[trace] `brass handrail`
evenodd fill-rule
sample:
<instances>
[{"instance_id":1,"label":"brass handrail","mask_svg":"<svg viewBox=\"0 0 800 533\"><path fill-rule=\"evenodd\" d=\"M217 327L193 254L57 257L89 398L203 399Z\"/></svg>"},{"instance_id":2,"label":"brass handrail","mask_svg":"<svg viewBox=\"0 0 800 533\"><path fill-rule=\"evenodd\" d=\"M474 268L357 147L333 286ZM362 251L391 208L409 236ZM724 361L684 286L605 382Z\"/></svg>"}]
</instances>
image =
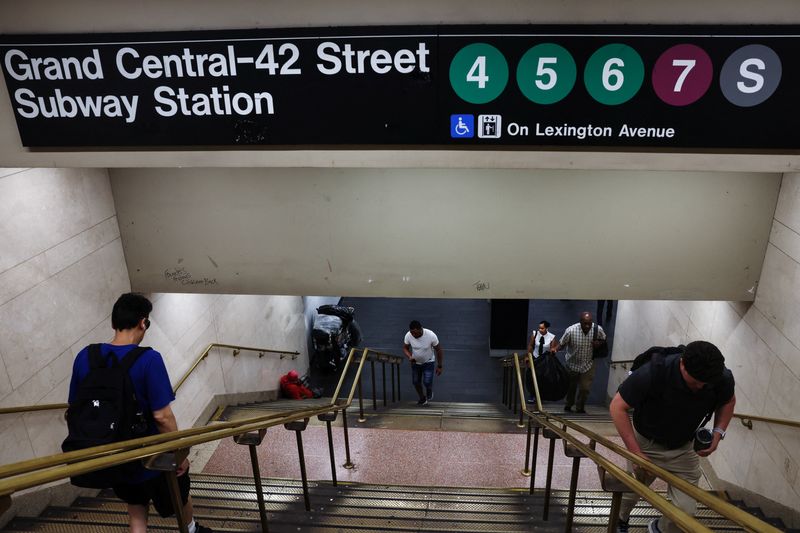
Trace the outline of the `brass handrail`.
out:
<instances>
[{"instance_id":1,"label":"brass handrail","mask_svg":"<svg viewBox=\"0 0 800 533\"><path fill-rule=\"evenodd\" d=\"M734 413L732 417L739 418L744 426L751 430L753 429L752 421L759 421L767 423L787 426L789 427L800 428L800 422L793 421L785 419L779 419L759 416L746 414Z\"/></svg>"},{"instance_id":2,"label":"brass handrail","mask_svg":"<svg viewBox=\"0 0 800 533\"><path fill-rule=\"evenodd\" d=\"M219 343L210 343L197 359L191 367L177 383L172 392L176 394L180 387L199 364L203 360L207 357L210 351L214 348L230 348L234 350L233 356L235 357L242 350L258 352L260 357L267 353L272 353L281 354L281 359L286 355L291 356L294 360L300 352L293 351L253 348ZM69 407L69 403L60 403L58 404L47 404L11 407L0 408L0 415L48 410L65 409Z\"/></svg>"},{"instance_id":3,"label":"brass handrail","mask_svg":"<svg viewBox=\"0 0 800 533\"><path fill-rule=\"evenodd\" d=\"M626 364L635 362L635 360L610 360L609 362L609 366L612 366L618 364Z\"/></svg>"},{"instance_id":4,"label":"brass handrail","mask_svg":"<svg viewBox=\"0 0 800 533\"><path fill-rule=\"evenodd\" d=\"M330 403L323 406L255 417L231 422L161 434L68 453L57 454L4 466L0 471L0 496L8 496L16 491L119 464L167 452L188 448L195 445L308 418L316 415L343 410L350 406L368 352L365 348L346 402L338 402L335 395ZM355 352L352 348L336 390L340 390Z\"/></svg>"},{"instance_id":5,"label":"brass handrail","mask_svg":"<svg viewBox=\"0 0 800 533\"><path fill-rule=\"evenodd\" d=\"M61 404L47 404L24 406L10 407L4 408L0 408L0 414L7 414L29 412L40 411L44 410L65 409L69 407L69 404L65 403Z\"/></svg>"},{"instance_id":6,"label":"brass handrail","mask_svg":"<svg viewBox=\"0 0 800 533\"><path fill-rule=\"evenodd\" d=\"M522 409L524 413L568 441L596 464L602 467L614 477L646 500L683 529L689 531L711 531L693 517L676 507L657 493L580 441L565 431L568 427L634 463L728 519L751 531L761 533L779 533L780 530L727 502L716 497L633 453L601 436L573 422L551 414L540 409L539 413L529 411L523 399ZM517 361L518 382L522 392L522 380ZM534 378L533 383L538 401L538 384ZM554 420L557 425L549 421ZM535 370L531 373L535 376Z\"/></svg>"},{"instance_id":7,"label":"brass handrail","mask_svg":"<svg viewBox=\"0 0 800 533\"><path fill-rule=\"evenodd\" d=\"M296 351L278 350L255 348L219 343L210 343L189 369L177 383L173 389L173 393L177 393L178 390L188 378L195 369L208 355L211 350L215 348L228 348L233 349L233 357L237 356L242 350L249 351L258 352L260 357L267 353L281 354L281 360L286 355L291 355L293 360L300 353Z\"/></svg>"}]
</instances>

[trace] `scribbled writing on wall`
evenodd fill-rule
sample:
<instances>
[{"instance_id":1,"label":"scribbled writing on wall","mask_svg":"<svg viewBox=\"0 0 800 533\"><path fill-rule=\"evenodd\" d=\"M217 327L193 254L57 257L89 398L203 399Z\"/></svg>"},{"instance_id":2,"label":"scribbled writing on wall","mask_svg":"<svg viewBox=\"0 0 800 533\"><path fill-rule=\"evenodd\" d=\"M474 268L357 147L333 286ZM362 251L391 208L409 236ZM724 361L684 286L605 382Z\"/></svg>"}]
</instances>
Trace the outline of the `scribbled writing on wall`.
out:
<instances>
[{"instance_id":1,"label":"scribbled writing on wall","mask_svg":"<svg viewBox=\"0 0 800 533\"><path fill-rule=\"evenodd\" d=\"M209 278L205 277L199 278L194 278L191 273L187 271L184 267L175 267L177 268L167 269L164 272L164 276L166 280L174 282L184 286L197 285L210 286L218 283L216 278Z\"/></svg>"}]
</instances>

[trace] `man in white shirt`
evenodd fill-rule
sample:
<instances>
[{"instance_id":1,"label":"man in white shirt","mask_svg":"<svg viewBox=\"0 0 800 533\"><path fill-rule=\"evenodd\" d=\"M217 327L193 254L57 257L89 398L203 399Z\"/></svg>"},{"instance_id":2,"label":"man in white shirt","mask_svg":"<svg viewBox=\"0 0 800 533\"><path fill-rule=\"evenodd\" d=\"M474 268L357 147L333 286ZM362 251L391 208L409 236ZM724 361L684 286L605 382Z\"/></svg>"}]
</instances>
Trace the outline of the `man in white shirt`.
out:
<instances>
[{"instance_id":1,"label":"man in white shirt","mask_svg":"<svg viewBox=\"0 0 800 533\"><path fill-rule=\"evenodd\" d=\"M434 371L437 376L442 374L443 366L443 352L437 336L433 331L423 328L419 321L414 320L409 323L409 332L405 333L403 352L412 364L412 381L419 397L418 405L423 406L428 405L429 401L433 399L433 391L432 387ZM424 384L426 391L424 392L422 386Z\"/></svg>"},{"instance_id":2,"label":"man in white shirt","mask_svg":"<svg viewBox=\"0 0 800 533\"><path fill-rule=\"evenodd\" d=\"M602 327L594 324L591 312L581 312L580 321L567 328L562 337L555 345L555 351L565 348L567 349L565 360L570 379L564 410L570 412L574 403L577 413L585 413L585 403L589 395L595 372L595 367L593 357L593 350L606 335Z\"/></svg>"}]
</instances>

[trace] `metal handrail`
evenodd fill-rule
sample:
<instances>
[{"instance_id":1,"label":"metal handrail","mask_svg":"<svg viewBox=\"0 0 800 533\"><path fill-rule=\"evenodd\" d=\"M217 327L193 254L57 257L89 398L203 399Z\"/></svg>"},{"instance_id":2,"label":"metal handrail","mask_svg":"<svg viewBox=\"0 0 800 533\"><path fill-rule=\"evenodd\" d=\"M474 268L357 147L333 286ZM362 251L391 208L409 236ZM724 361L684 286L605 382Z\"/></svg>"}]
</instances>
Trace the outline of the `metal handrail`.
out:
<instances>
[{"instance_id":1,"label":"metal handrail","mask_svg":"<svg viewBox=\"0 0 800 533\"><path fill-rule=\"evenodd\" d=\"M187 380L189 376L195 369L208 355L211 350L215 348L230 348L234 350L233 357L237 356L242 350L258 352L259 358L263 357L266 353L272 353L281 354L281 359L288 355L294 359L301 353L297 351L278 350L254 348L218 343L210 343L190 368L177 383L172 392L176 393L182 384ZM48 410L65 409L69 407L69 403L60 403L58 404L47 404L11 407L0 408L0 415Z\"/></svg>"},{"instance_id":2,"label":"metal handrail","mask_svg":"<svg viewBox=\"0 0 800 533\"><path fill-rule=\"evenodd\" d=\"M278 350L254 348L241 346L218 343L210 343L189 369L177 383L173 389L173 393L177 393L178 390L196 368L208 355L211 350L215 348L229 348L233 350L233 356L235 357L243 350L257 352L259 353L259 358L263 357L265 353L271 353L280 354L282 360L285 355L291 355L294 360L300 352L295 351Z\"/></svg>"},{"instance_id":3,"label":"metal handrail","mask_svg":"<svg viewBox=\"0 0 800 533\"><path fill-rule=\"evenodd\" d=\"M566 432L568 427L641 467L728 519L751 531L761 533L779 533L780 530L729 503L714 496L601 436L575 423L544 411L538 403L539 412L529 411L523 398L521 408L524 413L569 442L595 463L603 468L611 475L647 501L683 529L689 531L711 531L693 517L684 512L629 474L600 455L590 447ZM522 379L517 354L515 354L518 385L524 398ZM538 384L534 376L533 383L537 400L539 402ZM535 376L535 369L531 374Z\"/></svg>"},{"instance_id":4,"label":"metal handrail","mask_svg":"<svg viewBox=\"0 0 800 533\"><path fill-rule=\"evenodd\" d=\"M626 364L635 362L635 360L631 359L633 360L610 360L609 362L609 366L611 366L619 364Z\"/></svg>"},{"instance_id":5,"label":"metal handrail","mask_svg":"<svg viewBox=\"0 0 800 533\"><path fill-rule=\"evenodd\" d=\"M800 422L793 421L785 419L779 419L746 414L734 413L732 417L739 418L744 426L751 430L753 429L753 421L759 421L767 423L780 425L797 428L800 428Z\"/></svg>"},{"instance_id":6,"label":"metal handrail","mask_svg":"<svg viewBox=\"0 0 800 533\"><path fill-rule=\"evenodd\" d=\"M65 409L69 407L70 404L64 403L62 404L47 404L1 408L0 409L0 415L4 414L8 414L30 412L46 410Z\"/></svg>"},{"instance_id":7,"label":"metal handrail","mask_svg":"<svg viewBox=\"0 0 800 533\"><path fill-rule=\"evenodd\" d=\"M7 497L17 491L66 478L159 454L188 448L192 446L292 422L321 414L344 410L350 406L369 349L364 349L347 401L338 403L337 396L332 397L330 404L314 408L296 410L235 421L151 436L68 453L58 454L4 466L0 470L0 497ZM356 350L352 348L336 390L340 390Z\"/></svg>"}]
</instances>

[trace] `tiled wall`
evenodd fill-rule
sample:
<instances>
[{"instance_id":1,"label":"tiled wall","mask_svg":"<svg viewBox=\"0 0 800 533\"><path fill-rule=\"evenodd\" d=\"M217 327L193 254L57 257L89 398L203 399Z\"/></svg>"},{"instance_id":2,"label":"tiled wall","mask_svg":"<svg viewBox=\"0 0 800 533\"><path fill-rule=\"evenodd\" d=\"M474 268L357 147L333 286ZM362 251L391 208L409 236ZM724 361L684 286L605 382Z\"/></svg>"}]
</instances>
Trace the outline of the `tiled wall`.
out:
<instances>
[{"instance_id":1,"label":"tiled wall","mask_svg":"<svg viewBox=\"0 0 800 533\"><path fill-rule=\"evenodd\" d=\"M111 307L119 294L130 289L107 171L100 169L0 169L0 362L0 403L2 407L65 402L73 357L96 331L108 338L111 330L108 321ZM65 432L62 411L45 411L22 416L0 415L0 465L56 452Z\"/></svg>"},{"instance_id":2,"label":"tiled wall","mask_svg":"<svg viewBox=\"0 0 800 533\"><path fill-rule=\"evenodd\" d=\"M110 311L118 295L131 289L120 239L108 174L104 169L0 169L0 364L0 403L2 407L65 402L74 357L87 343L111 340ZM307 361L304 309L301 297L153 294L152 326L143 342L163 353L171 379L175 384L210 342L299 351L302 355L295 361L245 352L234 358L230 350L214 350L183 385L173 406L181 427L190 427L216 394L270 390L277 388L278 376L292 368L306 369ZM45 411L21 416L0 415L0 465L58 452L66 430L61 411Z\"/></svg>"},{"instance_id":3,"label":"tiled wall","mask_svg":"<svg viewBox=\"0 0 800 533\"><path fill-rule=\"evenodd\" d=\"M800 421L800 321L800 174L786 174L783 180L770 239L754 304L710 302L619 301L613 360L630 359L651 345L670 345L700 339L712 341L721 349L736 379L737 413L749 414ZM755 422L754 430L748 430L735 419L722 446L710 458L717 475L726 481L794 509L800 510L800 430ZM609 395L613 395L625 373L620 369L613 373L609 382Z\"/></svg>"}]
</instances>

